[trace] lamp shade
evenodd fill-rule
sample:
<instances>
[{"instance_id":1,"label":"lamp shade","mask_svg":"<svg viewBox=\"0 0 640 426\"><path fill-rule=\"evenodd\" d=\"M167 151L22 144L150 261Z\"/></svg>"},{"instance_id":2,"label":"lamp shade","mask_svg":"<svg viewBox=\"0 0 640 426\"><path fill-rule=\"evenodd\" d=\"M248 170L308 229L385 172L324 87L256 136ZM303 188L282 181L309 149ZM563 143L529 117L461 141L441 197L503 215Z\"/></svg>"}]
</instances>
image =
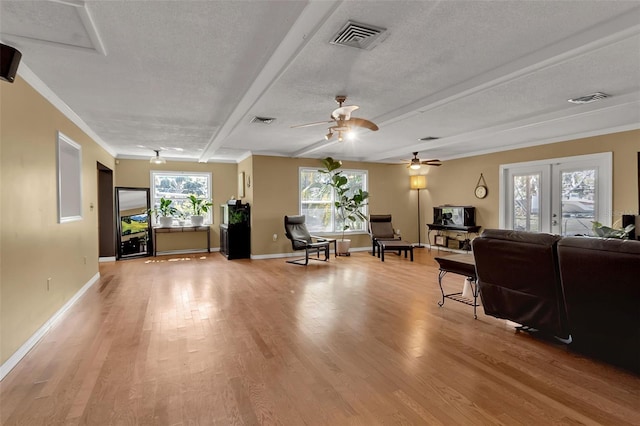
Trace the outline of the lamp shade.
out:
<instances>
[{"instance_id":1,"label":"lamp shade","mask_svg":"<svg viewBox=\"0 0 640 426\"><path fill-rule=\"evenodd\" d=\"M412 175L414 176L410 176L410 188L413 189L425 189L427 186L426 176L424 175Z\"/></svg>"}]
</instances>

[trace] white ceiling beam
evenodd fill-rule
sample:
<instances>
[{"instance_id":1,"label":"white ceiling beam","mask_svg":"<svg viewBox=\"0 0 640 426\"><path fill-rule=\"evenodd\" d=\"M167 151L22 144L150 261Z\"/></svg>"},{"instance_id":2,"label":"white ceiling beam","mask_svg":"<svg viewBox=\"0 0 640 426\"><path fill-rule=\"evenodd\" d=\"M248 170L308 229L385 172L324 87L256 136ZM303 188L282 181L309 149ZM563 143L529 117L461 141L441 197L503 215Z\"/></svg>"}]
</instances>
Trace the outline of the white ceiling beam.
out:
<instances>
[{"instance_id":1,"label":"white ceiling beam","mask_svg":"<svg viewBox=\"0 0 640 426\"><path fill-rule=\"evenodd\" d=\"M343 0L335 1L311 0L307 5L259 74L228 117L212 136L200 157L200 162L207 162L223 144L225 140L246 116L252 107L277 80L298 55L318 30L333 13Z\"/></svg>"}]
</instances>

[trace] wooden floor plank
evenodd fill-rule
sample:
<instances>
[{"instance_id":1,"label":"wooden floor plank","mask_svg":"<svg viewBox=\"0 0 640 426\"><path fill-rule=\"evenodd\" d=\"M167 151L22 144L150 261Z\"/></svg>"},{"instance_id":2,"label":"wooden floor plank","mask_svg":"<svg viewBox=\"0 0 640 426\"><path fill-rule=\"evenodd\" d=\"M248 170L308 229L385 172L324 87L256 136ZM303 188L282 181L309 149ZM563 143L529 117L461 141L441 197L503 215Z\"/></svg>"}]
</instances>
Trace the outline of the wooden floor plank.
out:
<instances>
[{"instance_id":1,"label":"wooden floor plank","mask_svg":"<svg viewBox=\"0 0 640 426\"><path fill-rule=\"evenodd\" d=\"M434 253L416 249L414 263L390 254L384 263L365 252L299 267L281 259L228 261L218 253L137 259L101 264L101 279L68 312L0 384L0 424L5 425L123 425L196 424L249 425L501 424L505 425L556 424L640 425L640 377L575 353L562 344L515 331L512 324L484 315L480 306L478 319L474 321L471 307L448 300L442 308ZM464 278L448 273L444 284L450 290L461 289Z\"/></svg>"}]
</instances>

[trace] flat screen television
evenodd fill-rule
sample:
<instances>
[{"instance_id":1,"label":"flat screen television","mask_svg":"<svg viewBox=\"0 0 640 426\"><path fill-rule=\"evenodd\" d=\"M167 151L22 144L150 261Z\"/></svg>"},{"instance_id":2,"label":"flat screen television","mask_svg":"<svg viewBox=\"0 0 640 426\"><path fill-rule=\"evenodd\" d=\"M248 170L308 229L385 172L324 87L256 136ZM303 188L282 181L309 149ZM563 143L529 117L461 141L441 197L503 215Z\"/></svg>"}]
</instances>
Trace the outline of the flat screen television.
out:
<instances>
[{"instance_id":1,"label":"flat screen television","mask_svg":"<svg viewBox=\"0 0 640 426\"><path fill-rule=\"evenodd\" d=\"M475 208L471 206L445 206L434 207L434 224L443 226L460 227L475 226Z\"/></svg>"}]
</instances>

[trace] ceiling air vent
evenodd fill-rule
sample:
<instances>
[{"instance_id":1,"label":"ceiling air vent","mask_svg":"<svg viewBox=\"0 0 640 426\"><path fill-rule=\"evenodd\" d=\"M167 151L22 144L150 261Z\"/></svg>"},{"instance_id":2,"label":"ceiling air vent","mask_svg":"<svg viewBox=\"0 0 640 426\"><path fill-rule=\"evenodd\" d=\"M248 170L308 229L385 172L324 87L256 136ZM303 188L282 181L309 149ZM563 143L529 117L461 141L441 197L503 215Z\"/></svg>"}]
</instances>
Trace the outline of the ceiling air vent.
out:
<instances>
[{"instance_id":1,"label":"ceiling air vent","mask_svg":"<svg viewBox=\"0 0 640 426\"><path fill-rule=\"evenodd\" d=\"M370 50L386 38L381 36L386 32L386 28L377 27L372 25L359 23L352 21L348 21L338 32L333 38L330 43L332 44Z\"/></svg>"},{"instance_id":2,"label":"ceiling air vent","mask_svg":"<svg viewBox=\"0 0 640 426\"><path fill-rule=\"evenodd\" d=\"M275 120L275 118L267 117L263 117L255 116L251 119L250 123L266 124L267 125L272 124Z\"/></svg>"},{"instance_id":3,"label":"ceiling air vent","mask_svg":"<svg viewBox=\"0 0 640 426\"><path fill-rule=\"evenodd\" d=\"M425 136L427 137L420 138L417 140L424 141L430 141L439 139L439 137L429 136Z\"/></svg>"},{"instance_id":4,"label":"ceiling air vent","mask_svg":"<svg viewBox=\"0 0 640 426\"><path fill-rule=\"evenodd\" d=\"M610 95L600 92L596 92L591 94L584 96L571 99L568 100L568 102L578 104L584 104L593 102L610 97Z\"/></svg>"}]
</instances>

